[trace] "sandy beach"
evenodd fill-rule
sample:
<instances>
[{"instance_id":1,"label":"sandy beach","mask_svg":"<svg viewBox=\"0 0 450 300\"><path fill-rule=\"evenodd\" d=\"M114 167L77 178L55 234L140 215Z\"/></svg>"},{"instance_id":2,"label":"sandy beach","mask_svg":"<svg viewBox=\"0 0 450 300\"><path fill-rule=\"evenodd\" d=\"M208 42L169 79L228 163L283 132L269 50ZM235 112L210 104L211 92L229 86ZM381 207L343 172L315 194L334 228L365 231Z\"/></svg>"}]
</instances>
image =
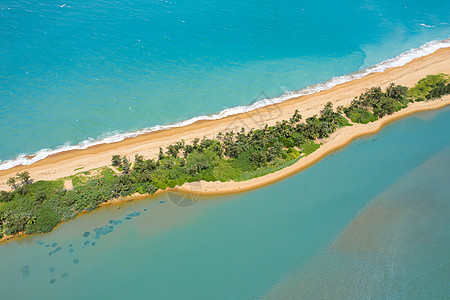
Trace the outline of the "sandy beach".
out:
<instances>
[{"instance_id":1,"label":"sandy beach","mask_svg":"<svg viewBox=\"0 0 450 300\"><path fill-rule=\"evenodd\" d=\"M98 145L82 150L76 150L59 153L48 157L31 165L19 166L6 170L0 171L0 190L10 190L6 183L7 179L17 173L25 170L29 172L33 180L51 180L68 176L84 171L110 164L112 155L119 154L133 158L136 153L148 158L155 157L159 151L159 147L164 147L183 139L188 143L194 139L204 137L213 138L220 132L244 127L248 129L253 128L260 128L266 124L273 125L277 120L289 119L297 108L304 119L319 113L322 108L328 101L332 101L335 107L342 105L348 105L354 98L372 86L380 86L384 88L392 82L411 87L420 79L430 74L443 73L450 74L450 48L445 48L427 56L416 59L404 66L389 69L382 73L375 73L354 81L338 85L328 90L309 95L291 99L282 103L269 106L246 113L231 116L217 120L202 121L183 127L158 131L123 140L115 143ZM185 184L177 190L202 194L220 194L240 192L256 188L281 179L297 172L311 165L330 153L346 145L354 139L366 135L372 134L380 130L384 125L417 112L439 108L450 104L450 95L439 100L409 104L408 108L367 125L358 124L340 129L327 139L322 141L323 145L317 151L289 167L274 173L258 178L243 182L203 182L199 184Z\"/></svg>"}]
</instances>

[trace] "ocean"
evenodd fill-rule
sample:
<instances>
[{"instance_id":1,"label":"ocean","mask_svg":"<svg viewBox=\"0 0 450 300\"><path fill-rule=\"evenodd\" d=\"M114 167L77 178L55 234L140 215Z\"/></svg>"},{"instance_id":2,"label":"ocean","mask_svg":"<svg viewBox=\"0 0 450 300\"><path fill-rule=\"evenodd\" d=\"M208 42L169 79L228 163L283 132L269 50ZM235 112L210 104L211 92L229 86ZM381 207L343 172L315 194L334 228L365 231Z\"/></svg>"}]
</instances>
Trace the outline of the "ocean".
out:
<instances>
[{"instance_id":1,"label":"ocean","mask_svg":"<svg viewBox=\"0 0 450 300\"><path fill-rule=\"evenodd\" d=\"M217 118L325 88L374 71L381 71L390 66L400 65L412 59L450 45L450 3L446 1L408 1L232 1L228 0L202 1L84 1L18 1L4 0L0 5L0 155L0 170L20 164L29 164L56 152L120 140L143 132L190 123L198 119ZM351 77L344 75L359 71ZM381 63L374 69L365 69Z\"/></svg>"},{"instance_id":2,"label":"ocean","mask_svg":"<svg viewBox=\"0 0 450 300\"><path fill-rule=\"evenodd\" d=\"M450 166L450 108L420 113L389 125L378 134L357 140L305 170L280 182L249 192L228 196L181 198L176 194L166 194L117 206L105 207L60 225L52 233L16 239L0 245L0 299L115 299L132 298L171 299L283 299L302 298L365 299L441 299L449 297L450 244L448 170ZM115 141L148 131L190 123L199 119L218 118L319 90L406 62L450 45L450 1L444 1L283 1L169 1L92 1L50 0L45 2L3 0L0 7L0 169L33 162L59 151Z\"/></svg>"},{"instance_id":3,"label":"ocean","mask_svg":"<svg viewBox=\"0 0 450 300\"><path fill-rule=\"evenodd\" d=\"M438 111L419 113L390 125L375 135L354 141L347 147L325 158L311 167L280 182L246 193L208 198L193 198L190 205L179 206L178 194L165 194L116 206L106 207L58 226L52 233L16 239L0 246L2 265L0 276L1 296L5 299L251 299L259 298L278 299L446 299L450 294L448 280L450 273L450 231L448 217L450 206L448 175L450 164L450 107Z\"/></svg>"}]
</instances>

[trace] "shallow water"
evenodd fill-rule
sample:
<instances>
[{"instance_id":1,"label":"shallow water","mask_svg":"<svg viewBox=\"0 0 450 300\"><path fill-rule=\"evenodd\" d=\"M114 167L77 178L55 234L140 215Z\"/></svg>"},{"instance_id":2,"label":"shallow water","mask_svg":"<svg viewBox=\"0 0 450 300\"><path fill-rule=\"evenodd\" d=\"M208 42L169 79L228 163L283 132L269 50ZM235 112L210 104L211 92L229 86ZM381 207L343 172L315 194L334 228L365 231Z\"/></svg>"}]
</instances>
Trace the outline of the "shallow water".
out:
<instances>
[{"instance_id":1,"label":"shallow water","mask_svg":"<svg viewBox=\"0 0 450 300\"><path fill-rule=\"evenodd\" d=\"M333 298L366 298L369 294L376 298L421 298L425 293L439 297L450 295L443 284L449 276L448 214L449 210L448 167L450 160L450 108L437 111L421 113L387 126L379 134L356 141L344 149L331 155L304 171L275 184L247 193L215 198L208 200L194 198L193 205L182 208L173 204L180 202L176 195L162 195L154 198L101 209L95 213L81 216L58 227L53 233L10 241L0 247L2 262L0 277L2 296L8 299L65 299L94 298L98 299L149 298L237 299L270 296L280 297L295 295L311 296L315 295ZM346 275L351 281L342 283ZM328 281L322 284L322 277Z\"/></svg>"},{"instance_id":2,"label":"shallow water","mask_svg":"<svg viewBox=\"0 0 450 300\"><path fill-rule=\"evenodd\" d=\"M450 274L450 225L448 218L450 210L450 188L449 183L450 147L447 147L406 175L402 177L377 196L347 225L334 242L321 251L309 262L280 283L268 296L269 299L309 299L313 298L328 299L447 299L450 295L450 288L448 281Z\"/></svg>"},{"instance_id":3,"label":"shallow water","mask_svg":"<svg viewBox=\"0 0 450 300\"><path fill-rule=\"evenodd\" d=\"M97 138L159 125L177 122L241 105L248 105L256 99L276 96L374 65L432 40L442 40L450 37L450 2L446 1L394 1L379 0L375 1L233 1L228 0L132 1L72 1L52 0L43 2L4 0L0 5L0 127L0 161L11 159L22 153L31 154L45 148L53 149L67 143L72 145Z\"/></svg>"}]
</instances>

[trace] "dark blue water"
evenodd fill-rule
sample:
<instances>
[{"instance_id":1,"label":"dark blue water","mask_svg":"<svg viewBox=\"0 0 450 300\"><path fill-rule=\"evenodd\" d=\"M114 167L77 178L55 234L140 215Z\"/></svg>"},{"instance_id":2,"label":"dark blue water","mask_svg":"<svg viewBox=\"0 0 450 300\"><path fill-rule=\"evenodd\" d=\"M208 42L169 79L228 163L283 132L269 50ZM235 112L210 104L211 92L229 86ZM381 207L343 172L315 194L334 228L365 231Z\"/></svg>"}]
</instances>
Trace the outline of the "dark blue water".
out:
<instances>
[{"instance_id":1,"label":"dark blue water","mask_svg":"<svg viewBox=\"0 0 450 300\"><path fill-rule=\"evenodd\" d=\"M164 195L154 198L125 204L121 207L104 208L61 225L53 233L14 240L0 246L1 259L0 288L5 299L77 299L84 298L107 299L140 298L165 299L244 299L271 296L275 298L309 297L354 299L369 298L448 298L449 258L449 208L448 169L450 161L450 108L418 114L390 125L376 135L355 141L351 145L298 174L275 184L250 192L232 196L196 199L195 205L183 208L173 204L179 202L175 195Z\"/></svg>"},{"instance_id":2,"label":"dark blue water","mask_svg":"<svg viewBox=\"0 0 450 300\"><path fill-rule=\"evenodd\" d=\"M20 154L32 154L45 148L53 149L68 144L73 145L95 139L149 127L177 122L241 105L248 105L259 95L273 97L373 65L430 41L446 39L450 36L450 2L446 1L363 1L232 1L228 0L198 1L183 0L175 1L93 1L79 0L21 1L3 0L0 7L0 160L14 159Z\"/></svg>"}]
</instances>

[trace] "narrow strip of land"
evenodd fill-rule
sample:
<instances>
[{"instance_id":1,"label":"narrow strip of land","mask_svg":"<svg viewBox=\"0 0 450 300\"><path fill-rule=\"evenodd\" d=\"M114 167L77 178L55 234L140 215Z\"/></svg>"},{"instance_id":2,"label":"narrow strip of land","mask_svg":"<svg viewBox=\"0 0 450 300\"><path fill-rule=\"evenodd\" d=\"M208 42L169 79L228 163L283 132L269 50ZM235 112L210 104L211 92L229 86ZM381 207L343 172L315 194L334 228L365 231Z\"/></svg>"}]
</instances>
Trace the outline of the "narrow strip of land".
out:
<instances>
[{"instance_id":1,"label":"narrow strip of land","mask_svg":"<svg viewBox=\"0 0 450 300\"><path fill-rule=\"evenodd\" d=\"M252 190L283 179L300 171L312 165L331 153L347 145L352 141L357 138L376 133L386 125L397 120L419 112L437 109L450 105L450 94L439 100L434 100L430 102L419 102L411 104L407 108L378 120L367 124L355 124L350 127L346 127L339 129L328 138L323 140L323 145L317 150L311 154L301 159L294 164L283 169L263 176L244 181L234 182L235 181L223 182L210 182L202 181L199 183L186 183L181 186L173 189L179 192L190 193L201 195L216 195L237 193Z\"/></svg>"},{"instance_id":2,"label":"narrow strip of land","mask_svg":"<svg viewBox=\"0 0 450 300\"><path fill-rule=\"evenodd\" d=\"M384 88L393 82L401 85L412 86L419 80L429 74L444 73L450 74L450 48L445 48L427 56L416 59L402 67L392 68L382 73L376 73L357 80L339 85L331 89L314 94L300 97L249 112L211 121L200 121L188 126L154 132L115 143L94 146L84 150L73 150L54 155L28 166L19 166L8 170L0 171L0 190L9 190L6 181L17 173L26 170L34 180L51 180L76 174L82 168L86 170L111 164L111 156L116 154L133 157L136 153L148 158L157 156L160 147L168 146L183 139L188 143L197 138L202 137L213 138L220 132L239 129L243 127L247 129L260 128L266 124L273 125L276 121L289 119L293 114L295 110L299 110L304 119L320 113L326 103L331 100L335 107L341 105L348 106L354 97L364 92L370 87L377 86ZM183 185L182 190L208 194L217 194L248 190L281 179L310 165L325 155L346 144L356 137L373 133L377 131L385 124L394 120L419 111L434 109L450 104L450 97L446 96L441 100L413 103L405 109L372 123L364 125L357 125L340 129L329 138L323 141L324 145L317 151L293 165L280 171L258 178L242 182L215 182L203 183L195 187L191 184Z\"/></svg>"}]
</instances>

